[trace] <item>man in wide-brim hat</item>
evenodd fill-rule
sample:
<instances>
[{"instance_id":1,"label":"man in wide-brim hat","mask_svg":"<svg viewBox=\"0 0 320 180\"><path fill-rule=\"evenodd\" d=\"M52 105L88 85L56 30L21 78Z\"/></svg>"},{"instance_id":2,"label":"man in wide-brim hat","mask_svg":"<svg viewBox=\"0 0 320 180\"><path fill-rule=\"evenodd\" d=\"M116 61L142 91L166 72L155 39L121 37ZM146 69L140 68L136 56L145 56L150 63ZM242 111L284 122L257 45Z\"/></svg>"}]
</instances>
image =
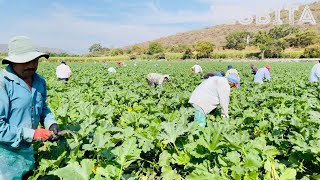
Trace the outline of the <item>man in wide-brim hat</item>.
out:
<instances>
[{"instance_id":1,"label":"man in wide-brim hat","mask_svg":"<svg viewBox=\"0 0 320 180\"><path fill-rule=\"evenodd\" d=\"M43 77L36 73L40 57L49 58L49 55L38 51L30 38L23 36L16 36L9 41L8 48L9 48L8 57L2 60L2 64L9 64L6 68L0 71L0 155L0 161L1 165L0 172L0 179L21 179L23 175L32 169L34 165L34 155L32 141L38 141L57 140L57 136L53 134L58 134L59 128L53 115L46 102L47 92L46 87L46 83ZM39 122L46 128L38 128Z\"/></svg>"}]
</instances>

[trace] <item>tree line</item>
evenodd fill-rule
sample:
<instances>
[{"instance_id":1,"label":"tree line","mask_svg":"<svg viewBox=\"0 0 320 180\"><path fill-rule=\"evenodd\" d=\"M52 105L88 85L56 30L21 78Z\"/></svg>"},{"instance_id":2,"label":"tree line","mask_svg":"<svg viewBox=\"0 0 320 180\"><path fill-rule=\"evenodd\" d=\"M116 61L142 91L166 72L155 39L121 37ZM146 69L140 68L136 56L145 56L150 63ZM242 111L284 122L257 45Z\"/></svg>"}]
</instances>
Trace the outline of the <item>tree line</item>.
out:
<instances>
[{"instance_id":1,"label":"tree line","mask_svg":"<svg viewBox=\"0 0 320 180\"><path fill-rule=\"evenodd\" d=\"M293 48L304 49L304 51L300 58L312 58L320 56L320 46L319 35L316 31L286 24L275 26L269 30L264 31L262 30L255 33L247 31L236 31L232 32L226 36L226 43L223 47L224 50L244 50L249 47L253 47L259 51L258 53L254 53L251 55L260 58L281 58L284 50L288 48ZM109 56L128 55L131 59L135 59L137 56L146 55L159 59L165 58L165 53L182 53L181 59L188 59L193 58L197 59L204 58L214 58L216 45L212 42L204 41L199 41L192 44L181 44L165 47L160 44L160 43L153 41L146 47L135 45L125 49L117 48L112 49L103 47L101 44L97 43L90 46L88 56Z\"/></svg>"}]
</instances>

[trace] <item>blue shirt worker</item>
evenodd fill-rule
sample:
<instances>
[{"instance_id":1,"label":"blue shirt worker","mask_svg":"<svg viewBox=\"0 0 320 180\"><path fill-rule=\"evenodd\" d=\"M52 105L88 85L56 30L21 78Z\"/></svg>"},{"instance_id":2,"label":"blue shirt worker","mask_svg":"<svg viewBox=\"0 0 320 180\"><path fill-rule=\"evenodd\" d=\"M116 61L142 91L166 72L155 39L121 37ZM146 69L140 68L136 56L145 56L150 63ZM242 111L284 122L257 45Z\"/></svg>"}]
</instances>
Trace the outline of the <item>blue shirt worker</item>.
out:
<instances>
[{"instance_id":1,"label":"blue shirt worker","mask_svg":"<svg viewBox=\"0 0 320 180\"><path fill-rule=\"evenodd\" d=\"M210 77L202 82L193 92L189 100L189 102L196 110L195 114L194 119L201 127L206 127L206 115L215 109L219 104L221 107L221 113L223 117L228 118L228 111L230 91L230 87L239 87L240 81L238 78L237 74L230 74L229 76L223 77L216 76Z\"/></svg>"},{"instance_id":2,"label":"blue shirt worker","mask_svg":"<svg viewBox=\"0 0 320 180\"><path fill-rule=\"evenodd\" d=\"M38 141L57 140L59 128L53 115L46 102L47 91L46 90L46 83L43 77L36 73L40 57L49 58L49 55L38 51L33 44L31 39L25 36L16 36L9 41L8 48L9 48L8 57L2 60L2 64L9 64L6 68L0 71L0 162L1 166L0 171L0 179L21 179L23 175L32 169L34 165L34 155L32 141ZM38 128L39 122L43 125L44 128Z\"/></svg>"},{"instance_id":3,"label":"blue shirt worker","mask_svg":"<svg viewBox=\"0 0 320 180\"><path fill-rule=\"evenodd\" d=\"M227 76L231 74L236 74L237 75L239 80L240 80L240 76L238 71L234 68L233 67L232 65L228 65L227 68L227 73L226 71L225 76Z\"/></svg>"},{"instance_id":4,"label":"blue shirt worker","mask_svg":"<svg viewBox=\"0 0 320 180\"><path fill-rule=\"evenodd\" d=\"M265 80L270 81L270 67L268 64L267 66L259 69L255 75L254 79L254 83L255 82L262 84L263 84L264 79L267 79Z\"/></svg>"},{"instance_id":5,"label":"blue shirt worker","mask_svg":"<svg viewBox=\"0 0 320 180\"><path fill-rule=\"evenodd\" d=\"M319 63L315 64L312 69L310 73L309 80L311 82L315 82L320 81L320 61L319 59Z\"/></svg>"}]
</instances>

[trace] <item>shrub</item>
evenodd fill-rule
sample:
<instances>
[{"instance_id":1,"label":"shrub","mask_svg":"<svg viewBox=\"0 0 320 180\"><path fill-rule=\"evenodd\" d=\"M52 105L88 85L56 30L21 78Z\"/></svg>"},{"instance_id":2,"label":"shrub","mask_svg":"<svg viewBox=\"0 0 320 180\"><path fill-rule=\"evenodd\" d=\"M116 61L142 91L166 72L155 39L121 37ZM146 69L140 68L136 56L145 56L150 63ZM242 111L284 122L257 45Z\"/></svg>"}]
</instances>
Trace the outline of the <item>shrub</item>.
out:
<instances>
[{"instance_id":1,"label":"shrub","mask_svg":"<svg viewBox=\"0 0 320 180\"><path fill-rule=\"evenodd\" d=\"M304 51L303 56L305 58L319 58L320 56L320 45L313 45L306 47Z\"/></svg>"}]
</instances>

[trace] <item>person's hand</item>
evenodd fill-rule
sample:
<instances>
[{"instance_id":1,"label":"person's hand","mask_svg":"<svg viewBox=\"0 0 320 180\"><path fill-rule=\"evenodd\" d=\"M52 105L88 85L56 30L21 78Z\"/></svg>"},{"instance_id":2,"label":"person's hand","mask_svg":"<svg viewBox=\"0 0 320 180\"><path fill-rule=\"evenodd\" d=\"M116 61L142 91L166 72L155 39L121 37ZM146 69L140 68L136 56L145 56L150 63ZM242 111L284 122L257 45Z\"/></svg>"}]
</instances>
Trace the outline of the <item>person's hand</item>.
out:
<instances>
[{"instance_id":1,"label":"person's hand","mask_svg":"<svg viewBox=\"0 0 320 180\"><path fill-rule=\"evenodd\" d=\"M49 130L40 128L36 129L33 136L33 140L36 141L46 141L53 136L53 132Z\"/></svg>"},{"instance_id":2,"label":"person's hand","mask_svg":"<svg viewBox=\"0 0 320 180\"><path fill-rule=\"evenodd\" d=\"M55 141L59 139L58 131L59 132L60 131L59 126L55 123L53 124L49 127L49 130L53 132L54 134L51 138L50 140L53 141Z\"/></svg>"}]
</instances>

